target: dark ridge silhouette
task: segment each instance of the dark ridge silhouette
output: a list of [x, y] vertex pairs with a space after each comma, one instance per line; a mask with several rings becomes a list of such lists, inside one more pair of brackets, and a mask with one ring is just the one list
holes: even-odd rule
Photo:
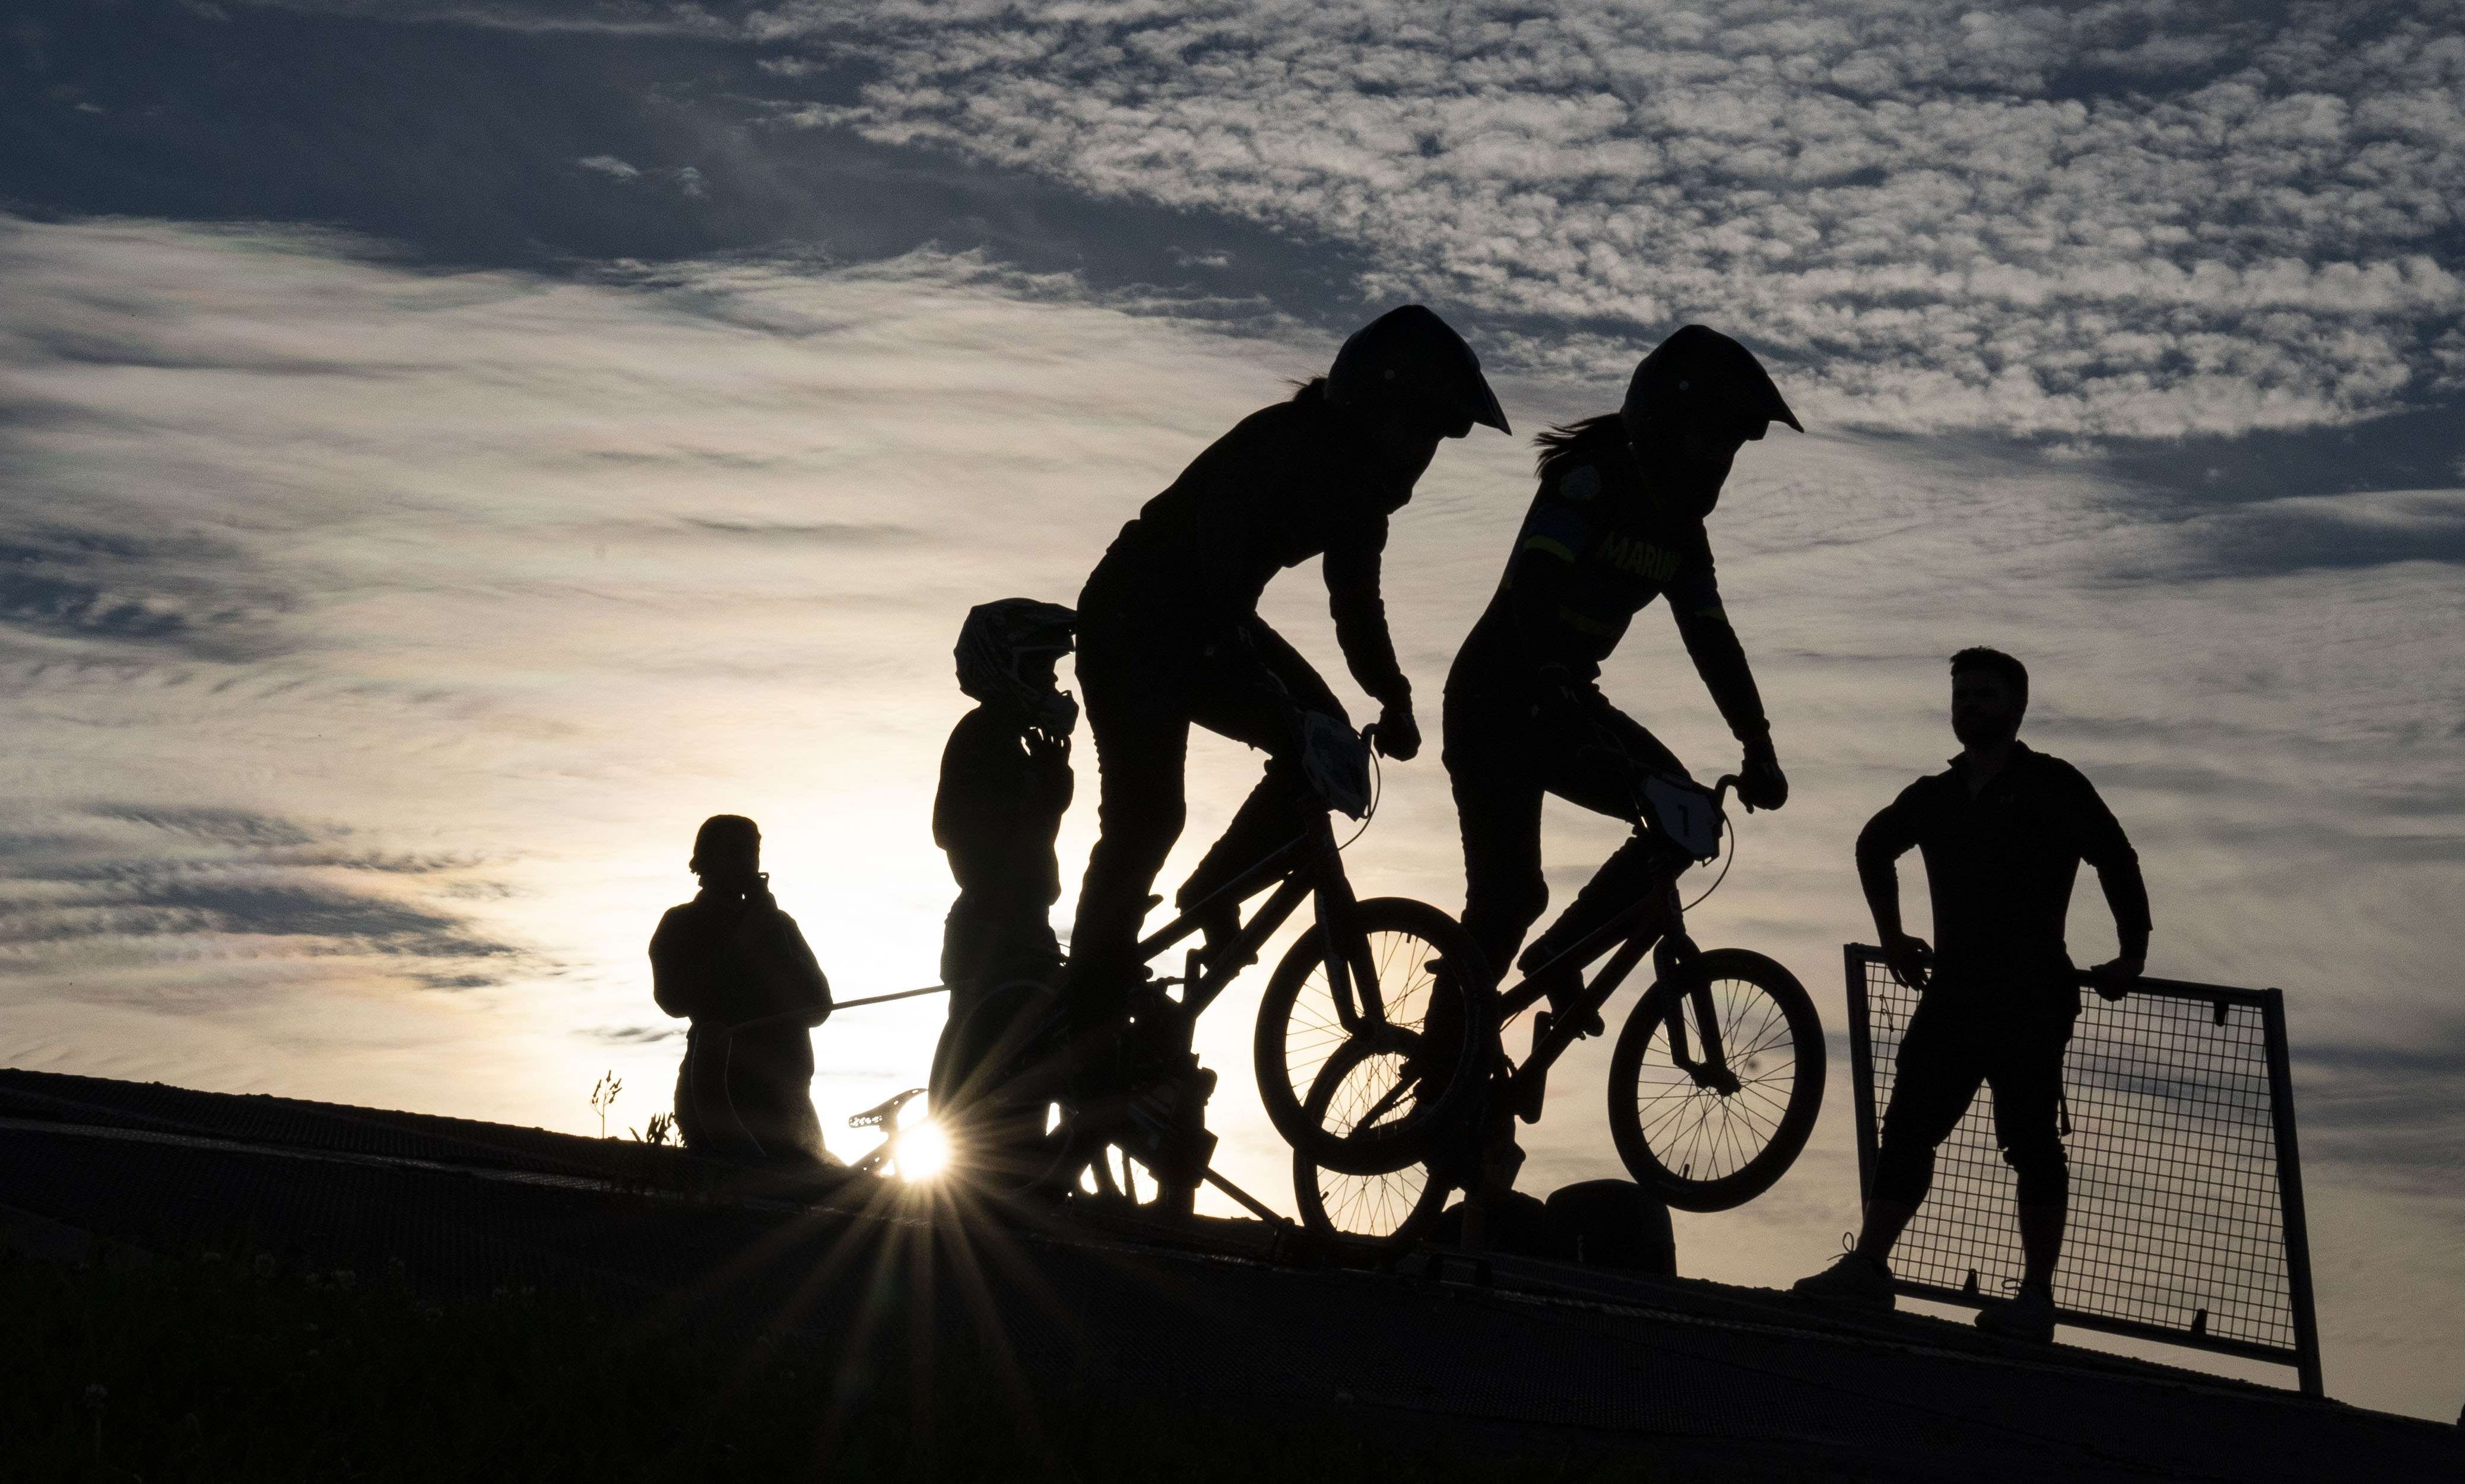
[[[2115, 1474], [2161, 1480], [2450, 1477], [2456, 1429], [2071, 1346], [2033, 1348], [2026, 1364], [1992, 1336], [1923, 1316], [1836, 1313], [1760, 1291], [1544, 1259], [1439, 1251], [1400, 1265], [1343, 1243], [1301, 1253], [1252, 1222], [986, 1219], [962, 1191], [744, 1169], [667, 1148], [400, 1113], [0, 1070], [0, 1240], [10, 1248], [12, 1316], [65, 1284], [12, 1375], [12, 1443], [43, 1476], [92, 1472], [99, 1414], [106, 1464], [158, 1477], [191, 1467], [196, 1434], [171, 1422], [193, 1407], [211, 1436], [255, 1426], [258, 1460], [304, 1438], [327, 1463], [357, 1418], [406, 1416], [386, 1455], [468, 1468], [482, 1454], [433, 1440], [577, 1435], [569, 1406], [613, 1390], [639, 1403], [587, 1415], [681, 1475], [744, 1472], [779, 1440], [696, 1425], [705, 1385], [748, 1386], [802, 1451], [780, 1468], [851, 1470], [850, 1436], [885, 1413], [905, 1447], [877, 1472], [925, 1479], [988, 1477], [983, 1447], [1016, 1451], [1020, 1477], [1298, 1476], [1334, 1461], [1363, 1480], [1488, 1478], [1539, 1466], [1568, 1478], [2061, 1480]], [[512, 1353], [476, 1355], [484, 1385], [433, 1371], [406, 1389], [401, 1369], [466, 1322], [467, 1304]], [[198, 1329], [130, 1322], [144, 1365], [98, 1373], [106, 1313], [141, 1319], [164, 1307]], [[311, 1319], [209, 1349], [211, 1366], [189, 1376], [194, 1340], [267, 1311]], [[592, 1381], [560, 1403], [540, 1378], [579, 1369]], [[684, 1323], [710, 1337], [690, 1350], [656, 1350]], [[568, 1324], [569, 1296], [605, 1307], [600, 1322]], [[265, 1373], [265, 1406], [230, 1402]], [[85, 1349], [49, 1349], [56, 1328]]]

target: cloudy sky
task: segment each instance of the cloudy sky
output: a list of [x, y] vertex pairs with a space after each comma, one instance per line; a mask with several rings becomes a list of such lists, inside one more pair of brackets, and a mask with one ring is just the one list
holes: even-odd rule
[[[844, 0], [782, 6], [180, 2], [0, 10], [0, 695], [11, 740], [0, 826], [0, 1063], [594, 1128], [585, 1096], [602, 1069], [624, 1075], [617, 1124], [662, 1107], [678, 1044], [649, 1002], [642, 946], [707, 812], [759, 817], [777, 886], [845, 997], [930, 983], [949, 881], [926, 828], [959, 615], [1011, 592], [1067, 602], [1115, 528], [1203, 446], [1380, 308], [1423, 299], [1468, 330], [1521, 431], [1611, 408], [1634, 358], [1679, 322], [1710, 321], [1762, 351], [1812, 432], [1751, 447], [1713, 526], [1732, 611], [1765, 684], [1796, 802], [1745, 824], [1737, 871], [1699, 914], [1699, 937], [1774, 952], [1841, 1024], [1838, 944], [1868, 936], [1848, 851], [1865, 815], [1948, 752], [1942, 655], [1977, 641], [2019, 652], [2038, 677], [2029, 737], [2085, 767], [2134, 833], [2152, 879], [2158, 973], [2287, 988], [2332, 1392], [2452, 1418], [2464, 1351], [2465, 899], [2465, 4], [2079, 4], [1994, 11], [1923, 0], [1464, 5]], [[1388, 548], [1389, 602], [1405, 664], [1431, 704], [1529, 497], [1529, 447], [1486, 432], [1444, 450]], [[1819, 1264], [1854, 1212], [1845, 1062], [1814, 1148], [1769, 1198], [1680, 1229], [1689, 1272], [1772, 1284]], [[1452, 813], [1435, 758], [1389, 770], [1383, 812], [1348, 859], [1363, 889], [1461, 901]], [[937, 1008], [854, 1011], [817, 1038], [825, 1123], [920, 1079]], [[1734, 761], [1667, 626], [1644, 619], [1606, 683], [1707, 775]], [[1227, 1169], [1287, 1203], [1288, 1174], [1248, 1089], [1240, 995], [1210, 1017]], [[1610, 1173], [1596, 1043], [1557, 1076], [1529, 1183]], [[1188, 861], [1254, 776], [1253, 756], [1201, 743]], [[1270, 616], [1340, 677], [1313, 571], [1271, 588]], [[1569, 895], [1617, 833], [1568, 812], [1549, 820], [1552, 886]], [[1063, 865], [1074, 882], [1093, 830], [1089, 754]], [[2083, 958], [2112, 943], [2093, 890], [2073, 924]]]

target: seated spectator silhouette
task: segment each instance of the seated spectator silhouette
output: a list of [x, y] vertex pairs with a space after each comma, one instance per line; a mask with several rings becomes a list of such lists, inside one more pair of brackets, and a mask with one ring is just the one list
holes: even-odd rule
[[700, 825], [689, 865], [702, 887], [692, 901], [668, 910], [649, 944], [655, 1002], [670, 1016], [690, 1017], [691, 1027], [676, 1096], [676, 1123], [688, 1150], [775, 1161], [820, 1161], [828, 1158], [810, 1091], [814, 1065], [810, 1032], [831, 1013], [829, 985], [792, 918], [777, 907], [760, 866], [760, 832], [752, 819], [717, 814]]
[[1055, 605], [1013, 597], [973, 607], [963, 626], [955, 653], [960, 689], [979, 703], [957, 722], [944, 748], [933, 814], [934, 842], [945, 852], [960, 893], [945, 920], [940, 973], [950, 993], [948, 1019], [932, 1065], [933, 1107], [940, 1112], [971, 1069], [958, 1063], [958, 1036], [989, 989], [1013, 979], [1049, 980], [1062, 957], [1048, 913], [1060, 895], [1055, 837], [1075, 792], [1069, 748], [1078, 711], [1074, 698], [1056, 688], [1055, 663], [1072, 649], [1073, 611]]
[[[2143, 971], [2151, 928], [2146, 892], [2133, 847], [2090, 783], [2071, 764], [2029, 748], [2015, 737], [2028, 701], [2028, 672], [2018, 659], [1989, 649], [1966, 649], [1952, 657], [1951, 726], [1963, 748], [1946, 771], [1920, 779], [1870, 821], [1856, 843], [1857, 865], [1887, 964], [1921, 997], [1903, 1037], [1859, 1238], [1830, 1269], [1794, 1285], [1803, 1296], [1893, 1305], [1888, 1255], [1931, 1185], [1935, 1150], [1956, 1126], [1982, 1084], [1992, 1086], [1997, 1141], [2014, 1172], [2025, 1273], [2016, 1296], [1980, 1313], [1978, 1326], [2010, 1338], [2049, 1340], [2055, 1323], [2051, 1282], [2059, 1257], [2068, 1203], [2068, 1167], [2058, 1124], [2062, 1061], [2079, 1008], [2076, 974], [2064, 942], [2068, 903], [2080, 861], [2094, 865], [2117, 925], [2121, 956], [2090, 972], [2100, 992], [2118, 999]], [[1914, 847], [1925, 860], [1937, 948], [1903, 931], [1895, 861]]]

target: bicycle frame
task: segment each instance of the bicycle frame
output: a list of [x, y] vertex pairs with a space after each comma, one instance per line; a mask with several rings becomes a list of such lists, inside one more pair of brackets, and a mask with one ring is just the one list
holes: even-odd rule
[[[1516, 986], [1500, 989], [1497, 1016], [1499, 1030], [1546, 997], [1548, 980], [1559, 971], [1574, 970], [1583, 992], [1575, 1008], [1583, 1012], [1561, 1015], [1506, 1080], [1510, 1101], [1528, 1077], [1544, 1078], [1553, 1063], [1579, 1036], [1576, 1027], [1587, 1015], [1598, 1013], [1647, 953], [1673, 930], [1682, 930], [1682, 921], [1654, 922], [1663, 903], [1656, 889], [1623, 909], [1606, 922], [1525, 976]], [[1671, 1058], [1699, 1084], [1724, 1093], [1736, 1092], [1739, 1080], [1727, 1066], [1708, 981], [1691, 986], [1688, 992], [1702, 1044], [1702, 1058], [1697, 1059], [1688, 1046], [1683, 1017], [1672, 1015], [1669, 1024]], [[1737, 779], [1724, 776], [1714, 790], [1716, 814]], [[1588, 982], [1581, 980], [1581, 970], [1608, 952], [1610, 959]]]
[[1330, 821], [1321, 814], [1308, 829], [1179, 915], [1137, 945], [1141, 961], [1149, 961], [1202, 930], [1205, 913], [1224, 901], [1241, 902], [1272, 879], [1277, 883], [1271, 897], [1248, 919], [1204, 971], [1193, 962], [1182, 984], [1181, 1006], [1193, 1020], [1223, 992], [1308, 897], [1315, 897], [1316, 919], [1328, 948], [1328, 971], [1340, 1016], [1351, 1033], [1384, 1034], [1384, 1007], [1375, 995], [1356, 995], [1352, 987], [1353, 967], [1345, 962], [1351, 942], [1344, 931], [1356, 900], [1342, 866]]

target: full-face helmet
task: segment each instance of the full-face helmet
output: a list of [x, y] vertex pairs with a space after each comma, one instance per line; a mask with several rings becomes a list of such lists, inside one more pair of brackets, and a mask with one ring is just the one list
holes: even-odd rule
[[1478, 359], [1468, 343], [1434, 312], [1420, 304], [1407, 304], [1387, 313], [1352, 334], [1340, 348], [1326, 378], [1325, 398], [1332, 407], [1372, 410], [1402, 408], [1425, 412], [1431, 420], [1455, 437], [1477, 423], [1509, 432], [1507, 418], [1480, 370]]
[[1010, 598], [979, 605], [968, 610], [954, 653], [961, 691], [980, 702], [1006, 705], [1017, 710], [1034, 728], [1055, 739], [1067, 737], [1075, 726], [1078, 708], [1074, 697], [1054, 685], [1049, 667], [1036, 667], [1032, 675], [1028, 664], [1033, 656], [1071, 653], [1076, 615], [1069, 608], [1023, 598]]
[[1758, 359], [1737, 340], [1699, 324], [1689, 324], [1673, 333], [1641, 361], [1632, 375], [1620, 413], [1631, 440], [1641, 443], [1652, 432], [1677, 426], [1733, 430], [1746, 440], [1761, 440], [1772, 421], [1805, 432]]

